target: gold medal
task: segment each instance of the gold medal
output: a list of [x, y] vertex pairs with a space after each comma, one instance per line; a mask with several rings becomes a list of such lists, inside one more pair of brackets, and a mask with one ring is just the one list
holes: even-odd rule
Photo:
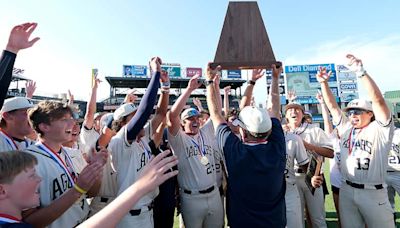
[[202, 156], [200, 160], [203, 165], [207, 165], [209, 162], [208, 158], [206, 156]]

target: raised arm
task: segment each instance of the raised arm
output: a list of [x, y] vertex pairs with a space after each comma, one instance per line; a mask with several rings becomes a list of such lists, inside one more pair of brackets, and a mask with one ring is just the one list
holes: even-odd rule
[[178, 174], [177, 170], [169, 172], [165, 172], [169, 170], [178, 163], [177, 156], [165, 157], [171, 152], [168, 150], [161, 153], [152, 159], [148, 165], [146, 165], [140, 175], [139, 179], [102, 210], [85, 221], [85, 222], [78, 226], [79, 228], [100, 227], [115, 227], [119, 222], [144, 195], [153, 190], [158, 186], [170, 178]]
[[255, 85], [257, 80], [263, 76], [264, 74], [262, 69], [254, 69], [252, 72], [252, 76], [250, 81], [249, 79], [244, 95], [241, 100], [240, 107], [238, 108], [242, 109], [245, 107], [250, 105], [252, 97], [253, 91]]
[[220, 83], [221, 77], [220, 72], [219, 70], [215, 77], [213, 85], [214, 87], [217, 98], [217, 107], [220, 113], [221, 112], [222, 114], [222, 100], [220, 90]]
[[177, 134], [181, 126], [180, 125], [180, 116], [179, 116], [183, 109], [186, 104], [187, 101], [191, 94], [195, 89], [199, 88], [201, 84], [198, 79], [199, 79], [200, 75], [194, 75], [189, 81], [188, 85], [186, 89], [179, 97], [173, 105], [167, 115], [167, 120], [168, 128], [169, 132], [173, 135]]
[[384, 99], [380, 90], [373, 79], [370, 76], [363, 67], [362, 61], [351, 54], [349, 54], [346, 56], [350, 61], [349, 66], [350, 66], [362, 83], [368, 94], [370, 101], [371, 99], [373, 112], [376, 120], [382, 123], [387, 123], [391, 117], [391, 113]]
[[330, 135], [333, 130], [333, 126], [331, 121], [330, 120], [329, 110], [328, 109], [324, 101], [324, 97], [323, 99], [322, 94], [319, 90], [317, 94], [316, 93], [316, 98], [318, 101], [321, 107], [322, 116], [324, 121], [324, 130], [326, 134]]
[[221, 124], [226, 123], [226, 121], [223, 117], [219, 108], [217, 99], [221, 99], [217, 97], [217, 94], [214, 86], [213, 85], [215, 78], [218, 73], [219, 69], [220, 71], [220, 66], [215, 70], [211, 68], [211, 63], [209, 63], [207, 67], [206, 78], [207, 82], [208, 82], [206, 87], [207, 91], [207, 103], [209, 110], [211, 119], [215, 128]]
[[169, 98], [170, 84], [170, 80], [167, 72], [162, 70], [160, 78], [161, 84], [161, 94], [158, 102], [156, 111], [154, 116], [151, 121], [152, 130], [154, 135], [157, 131], [158, 126], [163, 122], [166, 116], [168, 109]]
[[15, 26], [10, 33], [8, 42], [6, 48], [3, 53], [0, 59], [0, 108], [2, 108], [5, 98], [6, 98], [8, 89], [11, 82], [13, 69], [15, 60], [17, 54], [20, 50], [28, 48], [34, 45], [39, 39], [38, 37], [34, 38], [35, 39], [29, 40], [30, 36], [35, 29], [38, 23], [26, 23], [24, 24]]
[[84, 119], [83, 126], [87, 128], [87, 129], [91, 129], [93, 127], [94, 123], [94, 114], [96, 113], [96, 109], [97, 91], [98, 87], [101, 81], [101, 80], [97, 78], [97, 72], [95, 76], [95, 79], [93, 85], [89, 102], [87, 104], [86, 111]]
[[267, 108], [271, 117], [279, 118], [280, 116], [280, 104], [279, 89], [278, 80], [279, 82], [279, 77], [282, 72], [282, 67], [277, 68], [275, 64], [272, 64], [272, 79], [270, 88], [270, 92], [268, 97]]
[[231, 88], [231, 86], [228, 86], [224, 87], [224, 102], [223, 111], [225, 116], [227, 116], [229, 112], [230, 108], [229, 101], [229, 96]]
[[327, 72], [327, 71], [325, 67], [320, 67], [319, 71], [317, 73], [316, 77], [318, 81], [321, 85], [321, 89], [323, 100], [324, 98], [325, 103], [331, 114], [334, 122], [337, 123], [340, 121], [341, 116], [342, 112], [338, 104], [337, 103], [335, 98], [332, 92], [329, 87], [328, 82], [332, 72]]
[[153, 57], [151, 61], [150, 60], [150, 65], [151, 71], [153, 75], [152, 76], [147, 90], [143, 96], [136, 113], [131, 120], [127, 123], [127, 140], [131, 141], [135, 140], [137, 136], [146, 123], [149, 118], [151, 114], [156, 101], [158, 88], [160, 83], [161, 68], [162, 60], [158, 57]]

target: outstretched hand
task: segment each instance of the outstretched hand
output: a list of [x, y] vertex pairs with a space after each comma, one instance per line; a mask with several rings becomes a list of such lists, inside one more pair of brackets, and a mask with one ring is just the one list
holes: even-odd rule
[[26, 89], [26, 97], [30, 99], [34, 98], [33, 97], [33, 95], [36, 89], [36, 82], [32, 81], [33, 80], [28, 80], [25, 85]]
[[198, 89], [201, 85], [202, 84], [200, 80], [199, 82], [200, 75], [198, 74], [197, 74], [192, 77], [190, 79], [188, 83], [188, 87], [187, 88], [191, 90], [193, 90]]
[[[170, 169], [178, 164], [178, 160], [176, 156], [171, 156], [167, 157], [167, 155], [171, 153], [170, 150], [166, 150], [151, 159], [149, 163], [145, 166], [140, 174], [139, 179], [134, 183], [140, 188], [147, 193], [153, 191], [156, 187], [160, 185], [170, 178], [178, 174], [177, 170], [173, 171]], [[172, 171], [168, 172], [170, 170]]]
[[327, 71], [326, 67], [319, 67], [319, 69], [316, 75], [316, 77], [317, 81], [321, 83], [328, 82], [331, 75], [332, 75], [332, 71]]
[[231, 90], [231, 86], [227, 86], [222, 89], [224, 89], [224, 93], [228, 95], [230, 94]]
[[316, 99], [318, 100], [319, 104], [324, 104], [324, 100], [322, 94], [320, 90], [319, 89], [316, 95]]
[[157, 57], [153, 57], [153, 59], [152, 57], [149, 63], [150, 68], [150, 72], [154, 73], [157, 72], [161, 72], [161, 66], [162, 62], [161, 58]]
[[289, 103], [291, 103], [295, 101], [297, 97], [295, 90], [289, 90], [287, 96]]
[[29, 40], [30, 36], [37, 26], [37, 23], [26, 23], [24, 24], [18, 25], [16, 26], [11, 30], [7, 46], [6, 45], [6, 50], [7, 50], [16, 54], [21, 50], [24, 49], [28, 48], [34, 45], [40, 38], [39, 37], [33, 38], [35, 39]]
[[261, 69], [253, 69], [252, 71], [252, 75], [251, 80], [255, 82], [256, 81], [262, 77], [263, 75], [264, 77], [265, 70]]
[[207, 66], [206, 75], [206, 80], [215, 80], [215, 79], [221, 70], [222, 69], [221, 66], [217, 66], [214, 70], [211, 65], [213, 63], [209, 62]]
[[346, 56], [349, 60], [349, 61], [348, 65], [353, 72], [355, 72], [357, 77], [359, 77], [366, 73], [365, 68], [364, 70], [363, 64], [361, 59], [357, 58], [353, 55], [351, 54], [347, 54]]

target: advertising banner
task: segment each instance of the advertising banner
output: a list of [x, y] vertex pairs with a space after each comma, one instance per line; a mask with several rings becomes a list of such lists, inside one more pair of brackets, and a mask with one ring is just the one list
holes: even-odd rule
[[339, 72], [337, 73], [338, 77], [338, 80], [341, 81], [356, 81], [356, 76], [354, 72], [348, 71], [350, 72]]
[[359, 98], [358, 93], [343, 93], [340, 95], [341, 101], [342, 102], [350, 102], [351, 100]]
[[174, 78], [172, 77], [178, 78], [176, 77], [181, 77], [181, 66], [179, 65], [171, 65], [173, 64], [169, 65], [166, 64], [161, 66], [162, 70], [164, 70], [168, 72], [169, 77]]
[[233, 79], [231, 78], [241, 79], [241, 70], [227, 70], [227, 78]]
[[123, 65], [123, 76], [128, 77], [136, 76], [137, 77], [146, 77], [147, 75], [147, 66], [143, 65]]
[[192, 77], [197, 74], [200, 74], [198, 75], [202, 76], [202, 68], [187, 67], [186, 70], [186, 77]]
[[[328, 82], [336, 97], [338, 95], [337, 84], [337, 80], [335, 68], [335, 64], [314, 64], [312, 65], [304, 65], [286, 66], [285, 69], [286, 76], [287, 86], [288, 91], [295, 91], [298, 98], [301, 97], [300, 101], [305, 101], [302, 103], [309, 103], [308, 101], [316, 101], [315, 96], [317, 92], [320, 87], [320, 83], [316, 80], [316, 75], [320, 67], [326, 67], [327, 71], [333, 71]], [[316, 102], [311, 102], [312, 103]]]
[[357, 83], [355, 82], [341, 82], [340, 85], [340, 89], [342, 92], [347, 91], [356, 91], [358, 90], [357, 85]]

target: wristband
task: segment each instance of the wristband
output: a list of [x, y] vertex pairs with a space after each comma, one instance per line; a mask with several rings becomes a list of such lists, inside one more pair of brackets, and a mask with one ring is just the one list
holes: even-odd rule
[[82, 195], [87, 193], [88, 192], [80, 187], [75, 183], [74, 185], [74, 189], [81, 194], [82, 194]]
[[248, 84], [253, 85], [257, 84], [256, 83], [255, 81], [251, 80], [250, 81], [249, 79]]
[[204, 86], [207, 86], [211, 85], [215, 82], [212, 80], [208, 80], [207, 81], [206, 80], [204, 84], [206, 85]]

